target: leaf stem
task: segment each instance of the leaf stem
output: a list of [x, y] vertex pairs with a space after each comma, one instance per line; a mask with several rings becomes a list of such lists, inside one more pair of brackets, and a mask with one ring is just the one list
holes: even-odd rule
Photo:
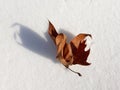
[[74, 73], [79, 74], [77, 75], [82, 76], [80, 73], [73, 70], [68, 67], [68, 69]]

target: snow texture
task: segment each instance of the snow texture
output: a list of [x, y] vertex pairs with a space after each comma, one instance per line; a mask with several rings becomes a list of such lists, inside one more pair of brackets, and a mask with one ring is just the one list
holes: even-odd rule
[[[120, 0], [0, 0], [0, 90], [120, 90], [120, 34]], [[86, 66], [76, 65], [69, 67], [81, 73], [82, 78], [68, 70], [61, 64], [56, 59], [56, 48], [54, 44], [49, 36], [47, 32], [48, 28], [48, 19], [52, 22], [57, 30], [64, 33], [68, 36], [69, 41], [75, 36], [80, 33], [88, 33], [92, 34], [93, 38], [91, 48], [91, 52], [87, 60], [92, 64], [90, 66]]]

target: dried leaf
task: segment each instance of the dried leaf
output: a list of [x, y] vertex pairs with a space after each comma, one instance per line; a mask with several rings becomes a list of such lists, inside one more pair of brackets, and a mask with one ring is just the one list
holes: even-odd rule
[[49, 27], [48, 32], [51, 38], [52, 38], [54, 42], [55, 44], [55, 40], [58, 34], [55, 29], [53, 25], [52, 25], [50, 21], [49, 22]]
[[86, 62], [88, 56], [90, 52], [90, 48], [88, 51], [85, 51], [86, 43], [85, 45], [86, 40], [83, 39], [86, 39], [84, 38], [88, 36], [93, 37], [89, 34], [80, 34], [76, 36], [70, 43], [72, 50], [74, 60], [73, 63], [74, 64], [88, 65], [90, 65], [90, 63]]
[[87, 58], [90, 52], [90, 48], [88, 51], [85, 51], [86, 43], [85, 45], [86, 41], [85, 39], [88, 35], [89, 36], [92, 38], [93, 37], [89, 34], [80, 34], [76, 36], [76, 37], [71, 40], [70, 44], [69, 45], [66, 41], [67, 38], [66, 35], [62, 33], [58, 34], [56, 30], [50, 21], [49, 22], [49, 27], [48, 32], [50, 36], [54, 42], [57, 48], [57, 55], [56, 57], [59, 61], [60, 59], [60, 61], [65, 67], [69, 68], [72, 72], [77, 73], [80, 77], [81, 75], [81, 74], [70, 69], [69, 66], [70, 65], [78, 64], [85, 65], [89, 65], [91, 64], [87, 62]]

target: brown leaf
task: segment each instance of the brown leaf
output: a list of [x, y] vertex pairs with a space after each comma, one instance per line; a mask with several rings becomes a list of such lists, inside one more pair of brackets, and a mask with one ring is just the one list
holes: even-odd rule
[[55, 29], [51, 22], [49, 20], [49, 27], [48, 32], [51, 38], [52, 38], [54, 42], [55, 44], [55, 40], [58, 34]]
[[[56, 58], [60, 60], [60, 61], [65, 67], [69, 67], [69, 65], [76, 64], [86, 65], [90, 65], [91, 64], [87, 62], [87, 58], [90, 52], [90, 48], [88, 51], [85, 51], [86, 44], [84, 43], [86, 42], [85, 38], [88, 36], [92, 37], [91, 38], [93, 37], [89, 34], [80, 34], [76, 36], [76, 37], [71, 40], [70, 44], [69, 45], [66, 41], [67, 38], [66, 35], [62, 33], [58, 34], [56, 30], [50, 21], [49, 22], [49, 27], [48, 32], [50, 36], [54, 42], [57, 48], [57, 54]], [[69, 68], [69, 69], [75, 73], [76, 73], [80, 76], [81, 74], [72, 70]]]
[[91, 38], [93, 37], [89, 34], [80, 34], [78, 35], [73, 39], [72, 40], [70, 43], [72, 50], [74, 60], [73, 63], [74, 64], [88, 65], [90, 65], [90, 63], [86, 62], [87, 60], [87, 58], [90, 52], [90, 48], [88, 51], [85, 51], [86, 43], [85, 45], [86, 40], [85, 39], [84, 41], [85, 37], [90, 36]]

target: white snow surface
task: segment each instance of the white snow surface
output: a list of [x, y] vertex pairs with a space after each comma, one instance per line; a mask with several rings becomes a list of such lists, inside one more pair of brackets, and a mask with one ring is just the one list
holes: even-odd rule
[[[120, 34], [120, 0], [0, 0], [0, 90], [120, 90]], [[83, 77], [80, 77], [65, 68], [56, 58], [56, 48], [53, 42], [47, 33], [48, 29], [48, 20], [50, 20], [54, 25], [58, 32], [64, 32], [68, 37], [69, 41], [75, 36], [81, 33], [87, 33], [92, 34], [93, 38], [91, 48], [91, 52], [88, 58], [88, 62], [92, 64], [89, 66], [74, 65], [70, 67], [70, 68], [81, 73]]]

